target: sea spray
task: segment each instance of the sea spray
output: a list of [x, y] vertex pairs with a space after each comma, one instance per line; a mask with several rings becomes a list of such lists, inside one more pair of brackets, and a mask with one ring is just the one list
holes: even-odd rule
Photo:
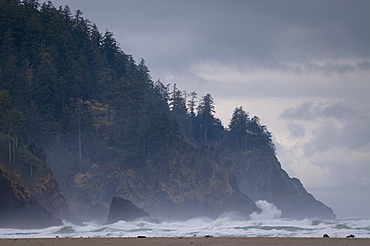
[[[39, 229], [24, 230], [18, 229], [8, 229], [0, 228], [0, 238], [45, 238], [66, 237], [73, 238], [88, 237], [92, 238], [115, 237], [135, 237], [139, 236], [154, 237], [202, 237], [209, 235], [216, 237], [316, 237], [321, 238], [323, 234], [327, 234], [333, 238], [343, 238], [352, 233], [357, 238], [370, 238], [370, 219], [356, 220], [352, 219], [340, 220], [317, 220], [309, 219], [299, 220], [277, 219], [278, 212], [271, 206], [264, 207], [266, 211], [270, 211], [270, 220], [265, 217], [257, 217], [264, 212], [262, 205], [262, 213], [256, 213], [257, 219], [248, 220], [238, 217], [236, 213], [232, 212], [223, 214], [216, 219], [212, 219], [207, 217], [199, 217], [184, 221], [164, 221], [158, 224], [140, 220], [129, 222], [121, 221], [108, 225], [102, 225], [94, 223], [85, 223], [83, 226], [66, 223], [62, 226]], [[267, 203], [258, 203], [261, 204], [268, 205]]]
[[278, 219], [280, 218], [282, 213], [275, 205], [264, 200], [260, 200], [256, 202], [256, 206], [262, 210], [260, 213], [254, 212], [249, 216], [251, 220], [257, 221], [264, 220], [269, 220]]

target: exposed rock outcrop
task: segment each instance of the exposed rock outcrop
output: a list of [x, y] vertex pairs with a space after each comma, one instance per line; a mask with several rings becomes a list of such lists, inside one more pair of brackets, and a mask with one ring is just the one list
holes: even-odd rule
[[254, 202], [244, 194], [239, 192], [235, 179], [226, 166], [190, 144], [184, 143], [179, 148], [177, 153], [173, 153], [166, 158], [150, 160], [143, 163], [137, 168], [131, 167], [124, 163], [120, 165], [107, 164], [103, 166], [94, 166], [90, 171], [76, 175], [74, 179], [73, 188], [74, 193], [67, 197], [69, 203], [74, 214], [82, 216], [81, 220], [90, 220], [100, 214], [100, 221], [106, 218], [111, 197], [118, 196], [125, 197], [147, 211], [153, 216], [159, 219], [186, 219], [198, 216], [206, 216], [217, 217], [223, 212], [236, 210], [247, 216], [254, 211], [259, 211]]
[[129, 200], [118, 197], [113, 197], [112, 200], [106, 224], [111, 224], [121, 220], [126, 221], [133, 221], [140, 218], [146, 221], [155, 223], [159, 223], [158, 220], [151, 218], [149, 214], [143, 209], [136, 206], [130, 201]]
[[42, 176], [38, 177], [36, 182], [31, 183], [26, 186], [30, 191], [31, 195], [38, 201], [41, 206], [49, 211], [54, 217], [62, 219], [76, 224], [82, 223], [76, 219], [72, 214], [67, 203], [66, 199], [61, 194], [58, 189], [58, 185], [51, 171]]
[[311, 218], [330, 219], [334, 219], [335, 215], [330, 207], [328, 207], [321, 202], [317, 200], [309, 193], [305, 189], [299, 179], [295, 178], [290, 178], [286, 172], [282, 169], [280, 164], [274, 153], [258, 152], [250, 152], [236, 153], [228, 158], [229, 167], [235, 175], [239, 186], [240, 190], [256, 201], [259, 200], [265, 200], [276, 205], [282, 212], [282, 217], [297, 219]]
[[53, 217], [48, 211], [41, 207], [37, 201], [31, 196], [29, 191], [25, 188], [17, 178], [4, 164], [0, 162], [0, 227], [7, 228], [19, 228], [23, 229], [42, 228], [53, 226], [62, 225], [62, 221]]
[[[50, 168], [42, 157], [39, 156], [44, 155], [42, 148], [38, 148], [38, 154], [34, 153], [36, 147], [30, 148], [21, 144], [17, 149], [16, 156], [16, 164], [9, 165], [13, 173], [17, 176], [19, 180], [29, 193], [31, 197], [37, 201], [39, 205], [51, 213], [53, 217], [65, 220], [74, 223], [79, 223], [72, 214], [66, 200], [59, 191], [58, 185]], [[7, 157], [7, 151], [8, 147], [6, 134], [0, 133], [0, 153]]]

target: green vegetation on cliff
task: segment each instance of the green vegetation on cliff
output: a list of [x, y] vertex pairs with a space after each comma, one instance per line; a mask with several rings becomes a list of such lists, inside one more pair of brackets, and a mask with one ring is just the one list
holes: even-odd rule
[[[196, 92], [187, 93], [178, 89], [176, 85], [165, 85], [159, 81], [153, 81], [143, 59], [137, 62], [129, 55], [123, 52], [111, 32], [100, 33], [96, 25], [83, 17], [81, 11], [72, 14], [68, 6], [56, 9], [50, 1], [40, 5], [37, 0], [0, 0], [0, 118], [1, 126], [0, 159], [21, 177], [36, 197], [49, 194], [43, 187], [57, 187], [45, 160], [50, 165], [62, 191], [75, 211], [82, 214], [86, 211], [91, 215], [97, 211], [107, 209], [112, 196], [124, 196], [143, 207], [188, 209], [194, 211], [206, 208], [212, 214], [232, 209], [243, 210], [246, 214], [256, 209], [252, 201], [238, 190], [238, 183], [244, 179], [235, 180], [233, 175], [242, 175], [243, 168], [255, 160], [251, 155], [262, 156], [272, 160], [275, 156], [275, 148], [269, 131], [260, 122], [258, 117], [251, 117], [241, 108], [236, 108], [228, 128], [215, 116], [215, 104], [210, 93], [198, 98]], [[233, 162], [231, 158], [246, 153], [245, 164]], [[271, 176], [261, 175], [257, 183], [249, 182], [250, 186], [260, 186], [259, 181], [271, 180]], [[243, 191], [250, 195], [254, 187], [247, 187]], [[266, 165], [276, 165], [273, 160]], [[230, 173], [229, 166], [234, 173]]]
[[[71, 221], [75, 221], [69, 209], [65, 199], [59, 192], [57, 183], [50, 168], [45, 161], [46, 155], [42, 148], [36, 146], [35, 143], [31, 143], [27, 146], [21, 143], [23, 142], [19, 137], [19, 132], [14, 132], [10, 131], [11, 127], [3, 127], [0, 129], [9, 134], [7, 134], [0, 132], [0, 162], [5, 163], [10, 172], [14, 172], [18, 179], [26, 188], [27, 194], [45, 209], [52, 213], [53, 217], [67, 219]], [[11, 126], [11, 124], [2, 124], [14, 115], [13, 112], [20, 116], [16, 119], [23, 119], [23, 114], [15, 110], [10, 102], [11, 98], [7, 93], [0, 92], [0, 98], [2, 110], [0, 112], [0, 118], [1, 126]], [[22, 123], [17, 123], [20, 129], [22, 129]], [[16, 122], [14, 119], [9, 122]], [[3, 191], [6, 192], [5, 188]]]
[[[196, 145], [211, 145], [222, 140], [226, 132], [220, 120], [214, 116], [215, 108], [212, 96], [208, 94], [199, 99], [198, 105], [195, 91], [189, 96], [174, 85], [172, 90], [159, 81], [152, 81], [144, 60], [137, 64], [131, 56], [124, 53], [110, 32], [100, 33], [95, 25], [83, 17], [79, 10], [73, 16], [68, 7], [56, 9], [50, 1], [39, 6], [37, 1], [2, 1], [0, 6], [2, 14], [0, 18], [0, 90], [8, 92], [13, 98], [12, 102], [17, 112], [23, 112], [22, 125], [9, 123], [17, 132], [27, 144], [32, 143], [44, 147], [50, 159], [54, 158], [50, 163], [53, 168], [63, 166], [67, 169], [56, 169], [56, 176], [68, 176], [78, 170], [90, 167], [90, 163], [102, 164], [117, 159], [121, 162], [130, 162], [135, 165], [144, 162], [148, 158], [168, 155], [184, 138]], [[61, 154], [64, 156], [63, 163], [55, 163]], [[257, 134], [253, 140], [254, 146], [258, 145]]]
[[33, 198], [31, 194], [22, 184], [15, 174], [0, 161], [0, 210], [1, 208], [0, 217], [0, 227], [21, 228], [40, 228], [52, 226], [62, 225], [62, 221], [53, 217], [47, 210], [41, 207], [37, 201]]

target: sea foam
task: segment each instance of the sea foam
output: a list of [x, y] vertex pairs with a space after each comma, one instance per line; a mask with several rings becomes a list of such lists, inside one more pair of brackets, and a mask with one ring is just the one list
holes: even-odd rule
[[109, 225], [102, 225], [90, 222], [86, 223], [81, 226], [66, 223], [62, 226], [39, 229], [28, 230], [0, 228], [0, 238], [45, 238], [66, 237], [72, 238], [89, 237], [93, 238], [110, 237], [135, 237], [139, 236], [154, 237], [203, 237], [207, 235], [218, 237], [322, 237], [324, 233], [332, 237], [344, 238], [348, 235], [353, 234], [359, 238], [370, 238], [370, 219], [357, 220], [353, 219], [339, 220], [314, 220], [310, 219], [298, 220], [291, 220], [280, 218], [282, 212], [273, 205], [265, 201], [259, 201], [255, 204], [261, 209], [260, 213], [252, 213], [249, 220], [245, 220], [236, 213], [232, 212], [222, 214], [217, 219], [213, 219], [206, 217], [199, 217], [183, 221], [163, 221], [158, 224], [138, 220], [131, 222], [120, 221]]
[[250, 215], [251, 220], [271, 220], [280, 218], [282, 213], [275, 205], [264, 200], [261, 200], [256, 202], [256, 206], [261, 209], [261, 212], [260, 213], [254, 212]]

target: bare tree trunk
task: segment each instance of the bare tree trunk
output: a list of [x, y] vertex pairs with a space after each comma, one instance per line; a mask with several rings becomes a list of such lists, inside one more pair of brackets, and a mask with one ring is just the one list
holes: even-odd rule
[[206, 118], [207, 118], [205, 114], [204, 115], [204, 135], [205, 139], [204, 140], [206, 145], [208, 141], [208, 127]]
[[11, 141], [10, 128], [8, 131], [8, 149], [9, 153], [8, 151], [9, 155], [9, 164], [12, 164], [12, 156], [11, 145]]
[[111, 122], [111, 111], [109, 103], [108, 105], [108, 116], [107, 114], [108, 120], [107, 118], [108, 122]]
[[89, 156], [89, 150], [85, 150], [86, 154], [86, 161], [89, 162], [90, 161]]
[[15, 136], [14, 137], [15, 134], [13, 130], [13, 163], [15, 167], [16, 161], [15, 162], [16, 149]]
[[143, 155], [145, 155], [146, 147], [146, 142], [144, 138], [143, 145]]
[[79, 112], [78, 127], [79, 128], [78, 131], [78, 138], [79, 154], [79, 163], [81, 167], [82, 159], [82, 148], [81, 133], [81, 114], [80, 103], [79, 106]]

